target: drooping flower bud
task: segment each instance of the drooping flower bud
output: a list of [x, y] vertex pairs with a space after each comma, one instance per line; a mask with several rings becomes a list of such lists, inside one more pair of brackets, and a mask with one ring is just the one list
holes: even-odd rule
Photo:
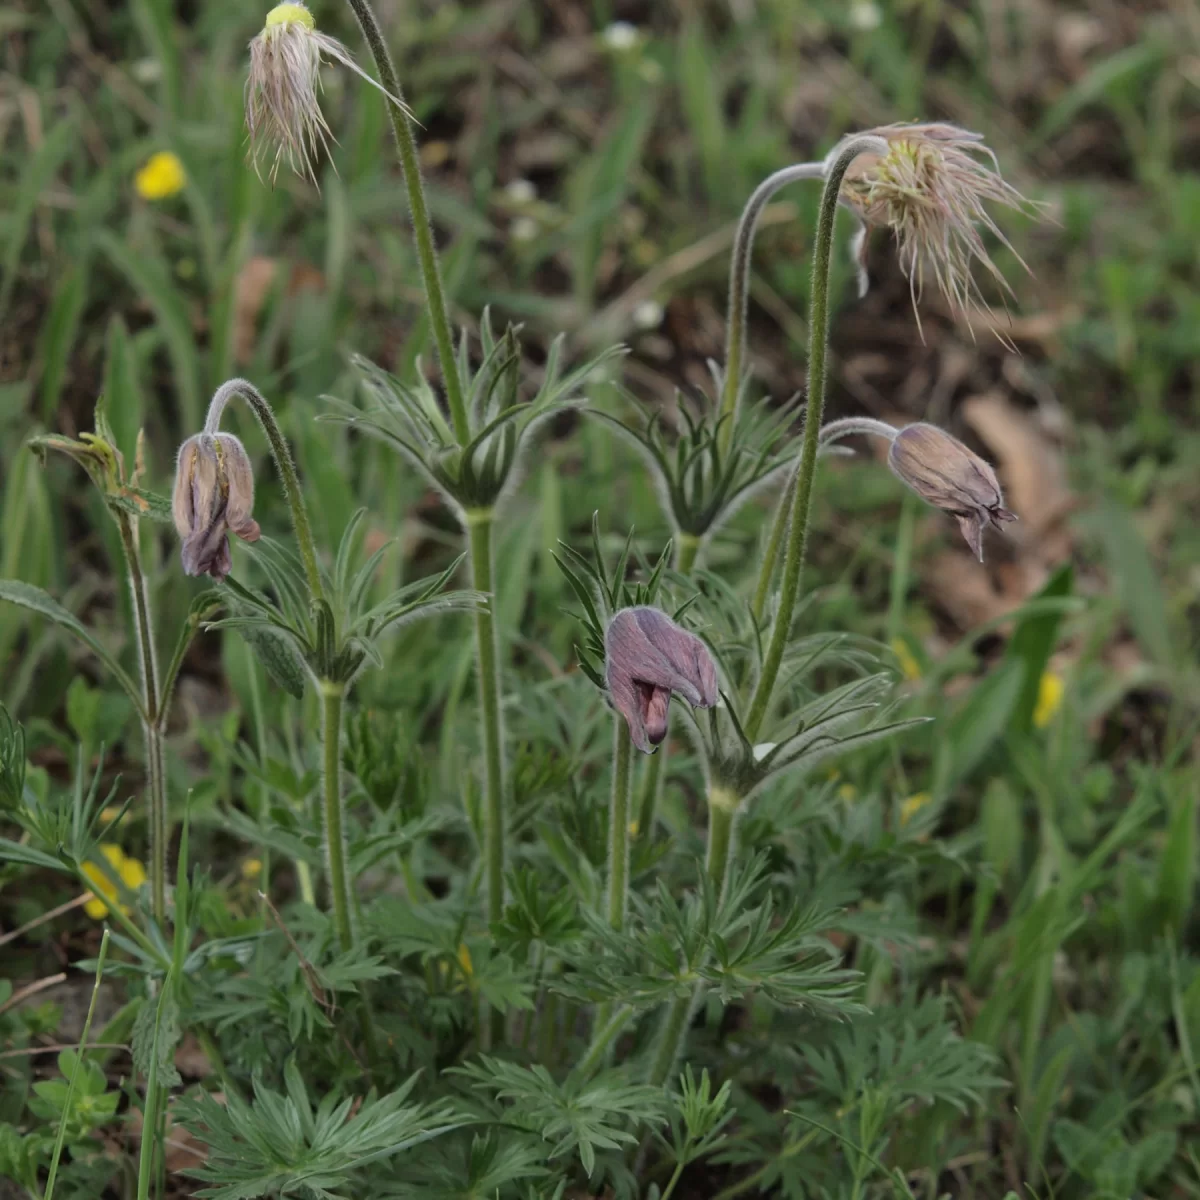
[[670, 699], [674, 691], [694, 707], [713, 707], [718, 701], [717, 671], [709, 650], [701, 639], [680, 627], [664, 613], [653, 607], [630, 607], [617, 612], [608, 625], [605, 638], [606, 676], [611, 701], [627, 722], [633, 744], [647, 754], [666, 737]]
[[251, 518], [255, 485], [250, 461], [240, 441], [229, 433], [202, 433], [186, 439], [179, 452], [173, 499], [174, 522], [183, 542], [181, 558], [185, 572], [190, 575], [207, 574], [220, 582], [230, 573], [232, 563], [227, 534], [232, 533], [248, 542], [257, 541], [260, 535], [259, 525]]
[[986, 526], [1017, 520], [1016, 515], [1003, 507], [1003, 495], [992, 467], [958, 440], [938, 427], [927, 423], [916, 423], [899, 430], [891, 443], [888, 458], [890, 469], [908, 486], [925, 501], [955, 516], [966, 541], [978, 559], [983, 560], [982, 532]]
[[[986, 229], [1011, 250], [1011, 246], [984, 205], [989, 201], [1028, 213], [1038, 208], [999, 175], [994, 154], [978, 134], [945, 124], [894, 124], [865, 132], [884, 139], [890, 148], [886, 155], [861, 154], [846, 173], [839, 197], [867, 227], [888, 227], [896, 238], [901, 268], [910, 282], [914, 311], [922, 290], [925, 270], [929, 269], [952, 311], [960, 314], [971, 308], [986, 312], [988, 307], [971, 272], [972, 263], [977, 260], [1007, 293], [1012, 290], [989, 255], [980, 231]], [[855, 247], [861, 272], [864, 243], [856, 238]], [[836, 158], [840, 145], [825, 159], [828, 164]]]
[[245, 113], [256, 170], [263, 154], [270, 160], [270, 177], [273, 183], [284, 156], [295, 173], [315, 179], [314, 162], [326, 150], [332, 134], [319, 105], [320, 71], [324, 59], [336, 61], [375, 87], [410, 117], [410, 110], [357, 65], [347, 49], [336, 39], [317, 30], [314, 19], [303, 3], [280, 3], [268, 13], [263, 30], [250, 42], [250, 67], [245, 90]]

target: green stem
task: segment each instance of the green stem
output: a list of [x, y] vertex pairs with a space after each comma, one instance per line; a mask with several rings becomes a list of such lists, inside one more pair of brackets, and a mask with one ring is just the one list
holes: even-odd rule
[[[460, 445], [467, 445], [471, 436], [461, 382], [458, 373], [443, 287], [412, 126], [406, 112], [390, 100], [385, 100], [396, 141], [408, 199], [419, 263], [427, 301], [427, 309], [440, 363], [454, 430]], [[397, 100], [403, 100], [398, 77], [383, 33], [369, 0], [348, 0], [366, 39], [384, 89]]]
[[665, 764], [669, 754], [669, 745], [665, 740], [657, 752], [647, 759], [643, 773], [636, 826], [636, 836], [640, 838], [649, 837], [653, 828], [662, 791], [662, 783], [665, 772]]
[[60, 1118], [43, 1200], [52, 1200], [56, 1177], [64, 1143], [67, 1123], [71, 1113], [72, 1102], [79, 1073], [82, 1068], [94, 1016], [108, 950], [110, 931], [106, 927], [103, 932], [97, 962], [94, 986], [76, 1053], [76, 1058], [69, 1083]]
[[267, 437], [283, 487], [311, 595], [314, 600], [324, 600], [324, 591], [320, 576], [314, 540], [294, 461], [273, 410], [261, 393], [247, 380], [236, 378], [223, 383], [213, 396], [205, 422], [204, 433], [210, 435], [218, 431], [222, 413], [229, 400], [238, 395], [247, 402]]
[[[709, 831], [706, 859], [706, 873], [718, 898], [723, 895], [734, 848], [733, 832], [736, 815], [741, 802], [740, 797], [728, 788], [712, 785], [708, 793]], [[682, 1051], [690, 1021], [703, 996], [704, 984], [698, 984], [691, 996], [680, 996], [671, 1001], [663, 1018], [648, 1080], [654, 1086], [664, 1085]]]
[[[466, 515], [473, 588], [488, 595], [487, 604], [475, 615], [479, 693], [485, 766], [484, 852], [486, 913], [489, 924], [502, 919], [504, 902], [505, 834], [503, 745], [502, 741], [498, 638], [495, 617], [493, 531], [494, 513], [489, 509], [471, 511]], [[485, 1042], [500, 1036], [503, 1028], [502, 1014], [494, 1012], [490, 1024], [485, 1023]]]
[[629, 1005], [620, 1007], [603, 1021], [599, 1021], [590, 1046], [585, 1055], [574, 1067], [574, 1073], [585, 1081], [599, 1067], [606, 1057], [612, 1043], [633, 1017], [634, 1011]]
[[810, 339], [808, 369], [808, 395], [802, 451], [789, 502], [789, 525], [780, 601], [762, 669], [746, 722], [746, 734], [753, 740], [758, 735], [766, 715], [789, 637], [798, 596], [801, 572], [803, 566], [825, 396], [828, 325], [829, 280], [837, 206], [842, 179], [854, 159], [863, 152], [880, 152], [881, 139], [871, 136], [848, 138], [828, 169], [821, 200], [814, 251], [812, 287], [810, 297]]
[[764, 616], [780, 548], [786, 533], [790, 508], [791, 491], [796, 477], [793, 474], [779, 499], [775, 512], [769, 536], [764, 550], [754, 597], [752, 604], [752, 611], [756, 622], [761, 626]]
[[165, 924], [168, 822], [164, 756], [162, 746], [162, 723], [159, 702], [159, 681], [148, 595], [135, 524], [125, 512], [117, 512], [117, 521], [129, 579], [129, 586], [135, 618], [134, 629], [139, 654], [145, 715], [143, 730], [146, 757], [150, 842], [150, 874], [152, 911], [155, 922], [162, 928]]
[[631, 740], [627, 723], [620, 714], [615, 713], [608, 850], [609, 881], [607, 906], [609, 923], [615, 929], [623, 929], [628, 898], [629, 843], [629, 809], [632, 757]]
[[737, 408], [742, 389], [743, 361], [746, 339], [749, 281], [754, 237], [761, 214], [773, 195], [783, 187], [795, 181], [821, 178], [824, 173], [824, 163], [813, 162], [793, 165], [776, 172], [763, 181], [750, 197], [743, 211], [736, 233], [730, 272], [727, 312], [727, 338], [720, 414], [725, 420], [720, 433], [720, 447], [723, 452], [728, 449], [737, 415]]
[[350, 950], [353, 943], [352, 907], [347, 868], [340, 776], [340, 747], [344, 689], [341, 684], [322, 679], [320, 685], [323, 721], [323, 794], [325, 838], [334, 924], [342, 951]]

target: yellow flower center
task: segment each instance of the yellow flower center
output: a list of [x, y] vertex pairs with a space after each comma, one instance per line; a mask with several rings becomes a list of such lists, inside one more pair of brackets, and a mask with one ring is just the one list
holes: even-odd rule
[[186, 172], [180, 159], [172, 152], [164, 151], [153, 154], [135, 174], [134, 183], [137, 193], [144, 199], [152, 201], [161, 200], [174, 195], [183, 189], [187, 181]]
[[269, 28], [273, 26], [297, 23], [301, 25], [307, 30], [312, 31], [315, 27], [315, 21], [311, 13], [303, 4], [293, 3], [285, 3], [277, 6], [268, 13], [265, 22], [265, 27]]

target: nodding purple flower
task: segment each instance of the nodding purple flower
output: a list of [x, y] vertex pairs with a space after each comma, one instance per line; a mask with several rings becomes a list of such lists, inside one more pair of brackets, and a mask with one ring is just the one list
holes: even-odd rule
[[916, 423], [899, 430], [891, 442], [888, 459], [891, 470], [922, 499], [956, 517], [964, 538], [977, 558], [983, 560], [983, 531], [986, 526], [1017, 520], [1016, 515], [1003, 507], [1003, 498], [997, 478], [992, 467], [956, 438], [930, 423]]
[[201, 433], [186, 439], [179, 452], [173, 499], [174, 522], [183, 542], [181, 558], [184, 570], [189, 575], [207, 574], [217, 581], [223, 580], [232, 570], [232, 562], [227, 534], [232, 533], [248, 542], [258, 541], [261, 529], [251, 516], [254, 494], [254, 481], [250, 461], [240, 441], [229, 433]]
[[719, 699], [715, 664], [705, 642], [672, 621], [664, 612], [652, 607], [630, 607], [617, 612], [608, 625], [605, 640], [607, 685], [613, 704], [627, 722], [633, 745], [648, 754], [666, 738], [671, 693], [676, 693], [694, 707], [713, 707]]

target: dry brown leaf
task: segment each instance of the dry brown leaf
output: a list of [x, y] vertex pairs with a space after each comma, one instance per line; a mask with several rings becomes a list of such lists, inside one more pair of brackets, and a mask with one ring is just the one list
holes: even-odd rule
[[[244, 263], [235, 282], [234, 305], [234, 351], [236, 363], [243, 364], [252, 357], [257, 333], [258, 319], [275, 282], [279, 267], [279, 260], [265, 256], [253, 256]], [[285, 294], [291, 296], [305, 290], [321, 291], [324, 287], [324, 276], [320, 271], [306, 263], [293, 263], [290, 268]]]

